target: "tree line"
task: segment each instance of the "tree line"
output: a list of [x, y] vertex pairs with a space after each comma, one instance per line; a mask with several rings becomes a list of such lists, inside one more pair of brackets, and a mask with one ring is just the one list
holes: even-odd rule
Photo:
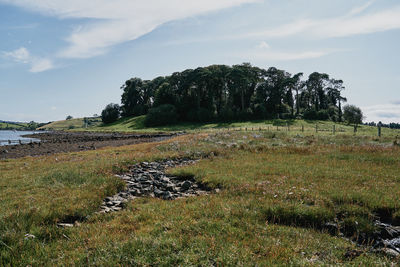
[[369, 123], [365, 123], [364, 125], [373, 126], [380, 126], [385, 128], [396, 129], [400, 129], [400, 123], [387, 123], [377, 122], [379, 123], [371, 122], [367, 122]]
[[204, 122], [215, 121], [230, 121], [260, 119], [290, 119], [301, 118], [311, 120], [330, 120], [339, 122], [343, 121], [342, 103], [348, 100], [341, 95], [345, 88], [342, 80], [332, 78], [326, 73], [313, 72], [305, 80], [302, 73], [292, 74], [286, 71], [271, 67], [265, 70], [247, 63], [237, 65], [230, 66], [224, 65], [214, 65], [176, 72], [169, 76], [156, 78], [152, 80], [143, 80], [139, 78], [132, 78], [126, 81], [121, 88], [123, 90], [120, 111], [122, 117], [148, 115], [148, 124], [157, 124], [157, 120], [174, 121]]

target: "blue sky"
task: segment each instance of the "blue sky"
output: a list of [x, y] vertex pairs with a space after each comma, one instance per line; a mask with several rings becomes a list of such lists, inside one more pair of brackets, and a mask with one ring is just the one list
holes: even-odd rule
[[29, 121], [33, 120], [42, 122], [64, 119], [68, 114], [77, 117], [90, 116], [101, 111], [109, 103], [120, 103], [121, 85], [131, 77], [149, 79], [190, 68], [215, 64], [239, 64], [246, 61], [263, 68], [274, 66], [294, 73], [303, 72], [307, 75], [315, 71], [328, 73], [331, 77], [344, 80], [346, 88], [345, 95], [350, 103], [362, 107], [367, 121], [400, 122], [400, 54], [397, 47], [400, 42], [400, 3], [396, 0], [284, 0], [280, 1], [266, 0], [142, 0], [84, 0], [0, 0], [0, 120]]

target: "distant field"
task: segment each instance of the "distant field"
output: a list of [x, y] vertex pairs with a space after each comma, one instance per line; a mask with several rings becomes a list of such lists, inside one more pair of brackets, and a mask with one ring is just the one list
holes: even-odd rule
[[83, 130], [87, 128], [90, 128], [101, 124], [101, 118], [97, 117], [96, 118], [92, 117], [88, 119], [88, 124], [86, 125], [84, 121], [84, 118], [79, 118], [67, 120], [55, 121], [38, 128], [40, 130], [68, 130], [79, 129]]
[[27, 123], [20, 123], [16, 124], [12, 123], [13, 124], [0, 122], [0, 129], [17, 129], [15, 130], [21, 129], [27, 126]]

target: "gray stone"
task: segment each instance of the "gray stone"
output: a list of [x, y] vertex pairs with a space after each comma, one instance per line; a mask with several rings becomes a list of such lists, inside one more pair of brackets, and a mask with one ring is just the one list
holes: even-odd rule
[[58, 223], [57, 226], [59, 227], [66, 228], [70, 228], [74, 227], [74, 224], [68, 223]]
[[167, 191], [165, 191], [162, 196], [163, 199], [165, 200], [169, 200], [173, 199], [173, 194], [172, 196], [171, 192]]
[[184, 191], [188, 190], [192, 185], [193, 184], [189, 181], [184, 181], [186, 182], [183, 182], [181, 186], [181, 190]]
[[172, 184], [168, 184], [166, 187], [166, 191], [167, 190], [171, 192], [177, 192], [177, 188]]
[[379, 250], [381, 252], [386, 255], [390, 257], [397, 258], [400, 256], [400, 253], [393, 249], [389, 248], [383, 248]]
[[160, 197], [163, 196], [164, 193], [165, 192], [158, 189], [156, 189], [154, 190], [154, 194], [156, 197]]
[[134, 196], [141, 196], [142, 194], [140, 190], [136, 189], [133, 189], [129, 190], [129, 193]]

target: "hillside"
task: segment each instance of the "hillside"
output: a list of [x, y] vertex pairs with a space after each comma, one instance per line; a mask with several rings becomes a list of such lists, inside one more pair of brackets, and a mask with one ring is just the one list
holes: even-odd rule
[[0, 122], [0, 130], [24, 130], [28, 125], [28, 123], [23, 123], [5, 122]]
[[[91, 131], [105, 131], [128, 132], [157, 132], [184, 131], [194, 133], [201, 131], [205, 131], [209, 132], [225, 130], [264, 131], [271, 131], [286, 132], [291, 135], [301, 134], [304, 135], [333, 135], [335, 129], [335, 135], [340, 135], [347, 134], [354, 135], [354, 126], [343, 123], [337, 123], [329, 121], [288, 120], [262, 120], [241, 122], [223, 123], [179, 123], [174, 125], [154, 127], [144, 127], [145, 116], [137, 116], [139, 117], [123, 118], [114, 123], [88, 128]], [[376, 126], [359, 125], [355, 134], [361, 136], [378, 136], [378, 130]], [[386, 128], [382, 128], [382, 136], [393, 137], [399, 135], [399, 130]]]
[[84, 130], [84, 129], [93, 127], [101, 124], [101, 118], [99, 117], [89, 117], [91, 118], [87, 118], [88, 123], [86, 128], [85, 119], [83, 118], [79, 118], [66, 120], [62, 120], [49, 123], [43, 126], [38, 128], [38, 130], [68, 130], [77, 129]]

